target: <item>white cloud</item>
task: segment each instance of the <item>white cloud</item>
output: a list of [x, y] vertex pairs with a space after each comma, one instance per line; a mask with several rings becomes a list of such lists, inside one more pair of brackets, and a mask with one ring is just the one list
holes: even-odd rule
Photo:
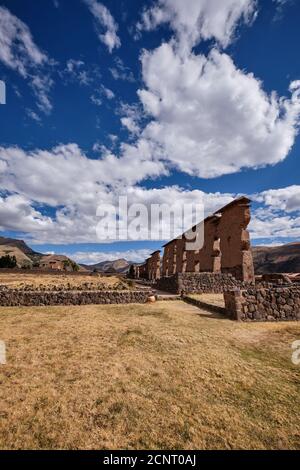
[[100, 98], [94, 94], [90, 97], [92, 103], [97, 106], [102, 106], [103, 103], [101, 98]]
[[132, 185], [150, 176], [155, 177], [163, 173], [164, 169], [163, 165], [158, 161], [151, 160], [150, 156], [152, 152], [148, 143], [145, 141], [140, 143], [138, 148], [133, 149], [124, 145], [121, 158], [110, 153], [97, 160], [88, 158], [76, 144], [61, 145], [50, 151], [39, 150], [30, 152], [26, 152], [16, 147], [0, 148], [0, 180], [1, 188], [10, 192], [16, 192], [24, 194], [30, 199], [52, 206], [61, 205], [79, 201], [97, 201], [102, 195], [103, 188], [114, 186], [114, 187]]
[[117, 34], [118, 26], [111, 14], [109, 10], [101, 3], [94, 0], [83, 0], [88, 6], [91, 12], [95, 19], [98, 32], [99, 39], [106, 45], [110, 53], [112, 52], [114, 48], [118, 48], [122, 45], [120, 39]]
[[33, 66], [42, 66], [47, 60], [47, 56], [38, 47], [34, 42], [30, 31], [26, 24], [24, 23], [10, 12], [7, 8], [0, 6], [0, 59], [6, 66], [19, 72], [23, 77], [27, 77], [29, 73], [29, 69]]
[[18, 72], [23, 78], [28, 79], [34, 92], [38, 99], [38, 107], [48, 115], [52, 108], [49, 98], [49, 93], [52, 86], [53, 82], [46, 71], [46, 66], [53, 63], [45, 53], [41, 51], [34, 41], [27, 25], [14, 15], [6, 8], [0, 6], [0, 60], [5, 66]]
[[41, 123], [41, 119], [39, 115], [34, 111], [28, 108], [27, 110], [26, 108], [26, 112], [28, 116], [29, 117], [33, 120], [37, 122], [37, 123]]
[[61, 73], [61, 76], [66, 78], [72, 81], [76, 82], [82, 86], [87, 86], [91, 84], [92, 80], [92, 78], [89, 73], [85, 68], [85, 62], [81, 60], [69, 59], [66, 64], [65, 70]]
[[268, 238], [278, 240], [281, 238], [300, 238], [300, 185], [293, 185], [288, 187], [277, 189], [272, 189], [264, 191], [259, 194], [253, 194], [252, 199], [262, 205], [259, 208], [253, 211], [253, 219], [250, 226], [253, 238], [257, 239], [262, 238]]
[[144, 10], [141, 21], [136, 25], [139, 32], [143, 30], [152, 30], [164, 23], [169, 23], [175, 34], [182, 51], [188, 51], [201, 40], [215, 39], [218, 43], [224, 47], [228, 46], [233, 37], [237, 26], [241, 19], [246, 23], [251, 22], [255, 17], [256, 0], [159, 0], [150, 8]]
[[[99, 160], [89, 160], [76, 145], [55, 147], [52, 152], [40, 151], [27, 153], [15, 148], [0, 150], [0, 184], [9, 194], [0, 198], [0, 230], [15, 230], [29, 233], [27, 238], [36, 243], [89, 243], [102, 241], [97, 238], [96, 229], [99, 220], [96, 216], [98, 204], [113, 204], [117, 207], [119, 195], [127, 195], [129, 204], [142, 204], [150, 210], [152, 204], [181, 205], [191, 203], [204, 203], [205, 215], [211, 214], [234, 199], [238, 195], [227, 193], [205, 193], [199, 190], [188, 190], [175, 186], [158, 189], [146, 189], [136, 185], [140, 177], [139, 170], [143, 168], [139, 163], [135, 168], [129, 163], [132, 157], [130, 154], [118, 159], [108, 152]], [[294, 238], [300, 237], [300, 186], [291, 186], [286, 188], [264, 191], [251, 197], [261, 205], [258, 209], [254, 209], [250, 227], [253, 239], [263, 239], [278, 240], [289, 237]], [[43, 216], [44, 207], [50, 206], [55, 213], [51, 216]], [[146, 240], [149, 234], [145, 228], [143, 234]]]
[[291, 212], [300, 212], [300, 185], [293, 185], [288, 187], [277, 189], [272, 189], [264, 191], [259, 194], [254, 196], [257, 201], [263, 203], [264, 205], [271, 206], [272, 208], [290, 213]]
[[136, 263], [141, 263], [145, 261], [151, 254], [153, 250], [141, 249], [136, 250], [115, 251], [105, 252], [84, 252], [66, 253], [66, 255], [73, 259], [78, 263], [83, 264], [96, 264], [105, 261], [114, 261], [120, 259], [125, 259], [128, 261]]
[[96, 89], [91, 97], [91, 101], [96, 105], [98, 106], [102, 106], [103, 102], [102, 98], [104, 97], [109, 100], [111, 100], [115, 98], [115, 95], [112, 90], [106, 87], [102, 84], [101, 84], [99, 88], [100, 89]]
[[140, 128], [139, 127], [136, 123], [133, 118], [129, 117], [122, 117], [121, 120], [122, 125], [127, 128], [129, 132], [133, 134], [137, 134], [140, 132]]
[[115, 66], [109, 69], [112, 76], [115, 80], [119, 80], [131, 82], [132, 83], [136, 81], [132, 72], [124, 63], [120, 57], [116, 57], [115, 56], [114, 61]]
[[[137, 147], [123, 145], [122, 156], [118, 158], [111, 154], [108, 149], [99, 148], [103, 152], [101, 159], [90, 159], [74, 144], [54, 148], [51, 152], [39, 150], [27, 153], [17, 148], [0, 149], [0, 183], [2, 190], [11, 195], [17, 195], [25, 200], [28, 207], [36, 214], [36, 207], [49, 207], [54, 215], [45, 219], [47, 223], [42, 226], [39, 219], [44, 219], [41, 214], [31, 221], [30, 227], [23, 223], [23, 218], [19, 217], [19, 226], [29, 233], [36, 243], [59, 243], [100, 242], [95, 231], [99, 220], [96, 216], [98, 204], [114, 204], [117, 208], [119, 195], [127, 195], [129, 204], [141, 203], [150, 208], [151, 204], [181, 204], [193, 201], [199, 202], [203, 200], [208, 211], [212, 211], [232, 200], [232, 194], [217, 194], [207, 195], [200, 191], [185, 191], [178, 187], [148, 190], [135, 185], [146, 177], [161, 175], [164, 170], [160, 162], [151, 160], [150, 156], [153, 152], [146, 141], [140, 141]], [[2, 215], [2, 229], [11, 230], [10, 217]], [[147, 240], [148, 234], [146, 229], [144, 235]]]
[[34, 232], [36, 233], [40, 230], [47, 230], [52, 223], [51, 219], [42, 215], [41, 213], [32, 207], [32, 202], [25, 197], [20, 195], [11, 195], [6, 197], [0, 197], [0, 230], [9, 230], [25, 232]]
[[115, 98], [115, 96], [114, 92], [110, 89], [106, 87], [103, 85], [101, 85], [100, 89], [103, 94], [107, 99], [111, 100]]
[[270, 214], [269, 218], [261, 218], [258, 214], [254, 213], [253, 219], [251, 223], [250, 228], [252, 239], [274, 239], [278, 240], [287, 238], [298, 239], [300, 238], [300, 216], [295, 217], [291, 217], [287, 215], [280, 216], [275, 214], [277, 213]]
[[53, 80], [47, 75], [36, 75], [32, 78], [31, 85], [38, 99], [37, 105], [40, 110], [46, 114], [50, 114], [53, 107], [48, 95], [50, 90], [53, 85]]
[[181, 57], [171, 43], [165, 43], [151, 52], [144, 52], [142, 56], [143, 79], [146, 87], [138, 92], [145, 110], [152, 120], [143, 131], [142, 136], [152, 142], [154, 150], [158, 149], [168, 164], [191, 175], [208, 178], [236, 172], [244, 168], [257, 168], [278, 163], [286, 158], [293, 144], [298, 131], [300, 111], [300, 81], [292, 82], [290, 88], [291, 98], [278, 97], [275, 92], [269, 95], [263, 90], [263, 84], [251, 74], [238, 69], [228, 55], [213, 48], [208, 57], [191, 53]]

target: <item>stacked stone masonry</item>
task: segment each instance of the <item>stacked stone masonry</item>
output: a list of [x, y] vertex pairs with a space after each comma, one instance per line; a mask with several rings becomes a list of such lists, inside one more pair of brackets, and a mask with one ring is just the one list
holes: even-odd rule
[[[254, 282], [254, 268], [249, 234], [247, 228], [251, 219], [250, 206], [250, 200], [245, 197], [240, 197], [207, 218], [177, 238], [164, 245], [164, 252], [161, 264], [159, 252], [153, 253], [143, 266], [137, 270], [137, 277], [143, 277], [150, 280], [155, 280], [172, 276], [178, 273], [216, 273], [231, 274], [238, 280], [248, 282]], [[192, 242], [198, 242], [194, 247]]]
[[205, 293], [222, 293], [228, 290], [239, 287], [247, 287], [250, 285], [234, 278], [231, 274], [213, 273], [178, 273], [171, 276], [162, 278], [157, 282], [156, 287], [161, 290], [171, 292], [177, 294], [181, 294], [196, 293], [200, 294]]
[[244, 321], [287, 321], [300, 320], [300, 286], [289, 286], [285, 287], [274, 287], [266, 289], [262, 288], [251, 288], [244, 290], [238, 290], [227, 292], [224, 295], [226, 312], [229, 317], [235, 320]]
[[0, 306], [8, 307], [23, 306], [42, 306], [46, 305], [50, 306], [61, 305], [78, 305], [101, 304], [118, 304], [141, 303], [146, 303], [149, 296], [149, 292], [137, 291], [59, 291], [55, 292], [31, 291], [24, 291], [9, 289], [0, 292]]

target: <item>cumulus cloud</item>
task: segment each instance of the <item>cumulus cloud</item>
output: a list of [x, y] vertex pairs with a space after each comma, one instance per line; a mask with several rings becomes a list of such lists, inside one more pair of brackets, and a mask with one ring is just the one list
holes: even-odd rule
[[145, 86], [138, 93], [145, 110], [152, 120], [143, 131], [143, 137], [153, 142], [154, 146], [159, 147], [164, 159], [172, 166], [191, 175], [208, 178], [236, 172], [244, 168], [257, 168], [278, 163], [286, 158], [293, 144], [298, 131], [300, 111], [300, 81], [291, 82], [290, 97], [278, 97], [275, 92], [268, 95], [263, 89], [263, 85], [253, 74], [244, 72], [236, 67], [232, 59], [226, 54], [214, 48], [208, 57], [191, 53], [181, 57], [171, 43], [165, 43], [151, 52], [144, 52], [142, 56], [142, 67]]
[[253, 211], [253, 218], [250, 227], [253, 239], [267, 238], [277, 240], [289, 238], [294, 239], [300, 237], [300, 185], [293, 185], [287, 187], [276, 189], [270, 189], [251, 196], [254, 201], [261, 205]]
[[141, 263], [145, 261], [151, 255], [152, 251], [145, 249], [140, 249], [136, 250], [113, 251], [107, 252], [78, 252], [65, 254], [80, 264], [96, 264], [105, 261], [114, 261], [120, 259], [125, 259], [130, 262], [137, 263]]
[[262, 203], [273, 208], [274, 209], [284, 211], [289, 213], [292, 212], [300, 212], [300, 185], [293, 185], [288, 187], [277, 189], [272, 189], [264, 191], [260, 194], [253, 196], [257, 201]]
[[164, 170], [163, 165], [158, 161], [151, 160], [149, 156], [152, 152], [149, 150], [147, 142], [141, 142], [135, 153], [124, 145], [122, 154], [119, 158], [110, 153], [97, 160], [88, 158], [76, 144], [62, 145], [55, 147], [52, 151], [40, 150], [28, 152], [16, 147], [0, 148], [0, 183], [3, 190], [25, 194], [31, 199], [51, 206], [66, 205], [72, 201], [97, 199], [103, 188], [112, 186], [116, 188], [120, 185], [132, 185], [150, 176], [159, 176]]
[[221, 46], [226, 47], [231, 41], [234, 36], [235, 30], [240, 20], [247, 24], [255, 18], [256, 4], [256, 0], [187, 0], [183, 2], [182, 0], [158, 0], [153, 6], [144, 10], [141, 20], [137, 25], [138, 32], [145, 30], [152, 30], [164, 23], [168, 23], [175, 33], [178, 43], [183, 51], [189, 50], [201, 40], [206, 40], [215, 39]]
[[[145, 142], [133, 151], [131, 146], [124, 146], [122, 157], [118, 158], [107, 151], [100, 159], [90, 159], [74, 144], [56, 147], [51, 151], [26, 152], [17, 148], [0, 149], [0, 187], [9, 195], [1, 201], [7, 207], [9, 201], [19, 201], [6, 199], [17, 195], [25, 200], [28, 208], [32, 209], [34, 215], [29, 226], [23, 222], [23, 217], [19, 217], [19, 226], [28, 231], [37, 243], [50, 243], [99, 242], [96, 230], [99, 219], [96, 214], [99, 205], [110, 204], [117, 208], [119, 195], [127, 195], [129, 207], [133, 204], [143, 204], [150, 212], [151, 204], [174, 204], [181, 205], [193, 202], [204, 203], [207, 211], [211, 212], [231, 201], [233, 196], [229, 194], [215, 194], [207, 195], [200, 190], [186, 191], [179, 187], [174, 187], [148, 190], [137, 186], [138, 182], [149, 175], [156, 176], [162, 174], [163, 169], [159, 161], [151, 161], [148, 155], [152, 153]], [[10, 218], [4, 215], [1, 219], [2, 229], [11, 230]], [[42, 214], [47, 208], [51, 208], [52, 216], [44, 220]], [[148, 239], [149, 233], [147, 227], [143, 233], [144, 239]], [[41, 213], [37, 214], [35, 207], [40, 207]], [[40, 220], [46, 221], [46, 225], [41, 225]]]
[[95, 20], [99, 38], [107, 47], [110, 53], [112, 53], [113, 49], [121, 47], [121, 41], [117, 34], [118, 26], [107, 7], [101, 3], [94, 0], [83, 0], [87, 5], [93, 16]]
[[[247, 23], [255, 18], [256, 10], [256, 2], [251, 0], [194, 0], [187, 3], [180, 0], [158, 0], [152, 7], [145, 10], [138, 28], [150, 30], [164, 23], [168, 23], [175, 34], [173, 38], [152, 51], [144, 51], [141, 56], [143, 81], [145, 86], [138, 91], [139, 98], [150, 121], [139, 135], [141, 139], [151, 141], [155, 154], [160, 156], [168, 168], [173, 168], [198, 177], [211, 178], [240, 171], [246, 168], [258, 168], [278, 163], [286, 158], [292, 147], [299, 129], [300, 107], [300, 81], [293, 81], [290, 85], [288, 96], [280, 97], [275, 93], [265, 93], [261, 80], [252, 74], [238, 68], [230, 56], [214, 45], [207, 56], [193, 53], [193, 47], [202, 40], [213, 39], [221, 46], [226, 47], [234, 37], [237, 26], [242, 21]], [[122, 123], [136, 132], [131, 122]]]
[[0, 61], [7, 67], [19, 73], [23, 78], [28, 79], [34, 92], [38, 99], [38, 105], [41, 111], [47, 114], [51, 111], [52, 107], [49, 97], [49, 93], [52, 86], [53, 82], [46, 70], [46, 66], [52, 63], [51, 59], [35, 44], [31, 33], [27, 25], [14, 15], [6, 8], [0, 6]]
[[20, 195], [15, 194], [5, 197], [0, 197], [0, 230], [8, 230], [26, 232], [37, 232], [40, 230], [48, 230], [52, 223], [50, 218], [44, 216], [32, 206], [32, 202], [25, 197]]
[[278, 213], [270, 211], [268, 217], [262, 216], [261, 212], [253, 214], [253, 219], [250, 226], [250, 230], [252, 239], [276, 239], [278, 244], [278, 240], [287, 238], [296, 239], [300, 239], [300, 216], [292, 217], [285, 215], [279, 215]]
[[[255, 2], [250, 0], [192, 0], [188, 6], [180, 0], [160, 0], [156, 5], [144, 12], [139, 28], [150, 30], [163, 23], [168, 23], [174, 32], [174, 38], [152, 51], [144, 51], [141, 56], [143, 86], [138, 92], [141, 106], [129, 106], [121, 112], [121, 122], [135, 139], [132, 143], [120, 142], [120, 152], [117, 156], [100, 143], [94, 148], [101, 153], [99, 159], [91, 159], [75, 144], [61, 145], [51, 150], [26, 151], [16, 147], [0, 148], [0, 185], [5, 194], [0, 201], [1, 230], [25, 230], [38, 243], [96, 242], [97, 208], [100, 203], [116, 204], [118, 195], [127, 194], [130, 203], [141, 203], [148, 207], [152, 204], [203, 202], [207, 215], [231, 201], [236, 194], [207, 194], [198, 190], [186, 190], [176, 186], [157, 189], [145, 189], [137, 185], [144, 180], [166, 175], [174, 168], [194, 176], [210, 178], [239, 171], [244, 168], [257, 168], [278, 163], [287, 157], [298, 131], [300, 111], [300, 81], [290, 83], [290, 97], [280, 97], [275, 93], [265, 93], [262, 82], [252, 74], [239, 69], [228, 55], [219, 51], [233, 40], [239, 21], [249, 22], [255, 13]], [[51, 86], [50, 77], [42, 81], [39, 74], [33, 79], [32, 70], [39, 70], [48, 60], [47, 56], [36, 47], [26, 25], [9, 13], [7, 9], [0, 7], [7, 20], [4, 24], [0, 15], [0, 60], [31, 81], [34, 88], [39, 95], [41, 107], [48, 112], [51, 106], [47, 92]], [[253, 197], [263, 207], [254, 211], [251, 229], [254, 238], [270, 238], [295, 237], [300, 235], [299, 186], [267, 191]], [[95, 18], [99, 29], [99, 36], [111, 52], [120, 45], [116, 23], [105, 6], [95, 0], [85, 0]], [[134, 81], [132, 73], [117, 56], [110, 71], [115, 79]], [[207, 56], [193, 52], [193, 48], [200, 40], [213, 39], [216, 43]], [[113, 99], [113, 92], [103, 86], [90, 97], [97, 105], [104, 98]], [[70, 60], [66, 67], [71, 76], [81, 73], [83, 64]], [[44, 208], [51, 209], [52, 217], [43, 217]]]
[[[200, 190], [189, 190], [176, 186], [148, 189], [138, 186], [140, 166], [132, 168], [129, 155], [121, 157], [127, 160], [128, 174], [120, 160], [110, 154], [98, 160], [91, 160], [75, 145], [57, 147], [50, 152], [45, 151], [25, 152], [15, 148], [0, 150], [0, 185], [7, 193], [0, 198], [0, 231], [11, 230], [26, 232], [29, 240], [35, 243], [51, 243], [56, 244], [104, 242], [97, 237], [97, 227], [99, 220], [96, 209], [102, 204], [110, 204], [118, 208], [118, 195], [127, 195], [129, 207], [133, 204], [142, 204], [151, 214], [151, 207], [156, 204], [171, 206], [178, 208], [188, 204], [203, 204], [205, 217], [233, 200], [238, 195], [233, 193], [206, 193]], [[251, 196], [254, 201], [260, 204], [260, 208], [254, 208], [250, 228], [253, 239], [270, 239], [278, 240], [289, 237], [293, 238], [300, 237], [300, 186], [294, 186], [266, 191]], [[159, 221], [152, 219], [152, 230], [157, 234]], [[142, 232], [145, 241], [150, 238], [147, 227]], [[182, 233], [181, 221], [177, 221], [175, 229]], [[44, 216], [45, 210], [53, 215]]]

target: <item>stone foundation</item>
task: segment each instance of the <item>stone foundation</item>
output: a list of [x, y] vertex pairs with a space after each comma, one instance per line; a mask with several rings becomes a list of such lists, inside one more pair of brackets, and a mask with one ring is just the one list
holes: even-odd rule
[[55, 292], [29, 291], [11, 290], [13, 289], [0, 292], [0, 306], [8, 307], [23, 306], [37, 306], [74, 305], [105, 304], [115, 304], [146, 303], [149, 296], [149, 292], [137, 291], [59, 291]]
[[225, 307], [227, 314], [231, 319], [242, 321], [291, 321], [300, 320], [300, 286], [290, 287], [273, 287], [268, 289], [258, 288], [250, 288], [246, 290], [236, 290], [224, 293]]
[[182, 294], [195, 293], [199, 294], [208, 293], [222, 293], [228, 290], [231, 290], [236, 287], [247, 287], [247, 284], [234, 278], [231, 274], [215, 273], [178, 273], [169, 277], [165, 277], [159, 280], [156, 285], [158, 289], [176, 294]]
[[208, 303], [204, 301], [187, 296], [183, 296], [182, 299], [185, 302], [195, 306], [203, 310], [204, 310], [221, 315], [226, 315], [226, 311], [224, 307], [222, 307]]

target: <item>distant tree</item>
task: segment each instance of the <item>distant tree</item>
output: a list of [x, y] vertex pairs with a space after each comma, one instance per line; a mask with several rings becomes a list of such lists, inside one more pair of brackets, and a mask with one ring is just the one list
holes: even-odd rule
[[80, 268], [79, 267], [73, 260], [71, 263], [72, 264], [72, 268], [74, 272], [78, 272]]
[[131, 265], [129, 269], [128, 276], [130, 279], [134, 279], [135, 277], [135, 269], [134, 265]]
[[66, 271], [71, 271], [75, 272], [79, 271], [79, 266], [73, 261], [68, 259], [63, 261], [64, 269]]
[[14, 256], [7, 255], [0, 258], [0, 269], [12, 269], [17, 267], [17, 261], [15, 256]]
[[22, 265], [22, 269], [27, 270], [31, 269], [32, 267], [31, 263], [27, 261], [24, 261]]

